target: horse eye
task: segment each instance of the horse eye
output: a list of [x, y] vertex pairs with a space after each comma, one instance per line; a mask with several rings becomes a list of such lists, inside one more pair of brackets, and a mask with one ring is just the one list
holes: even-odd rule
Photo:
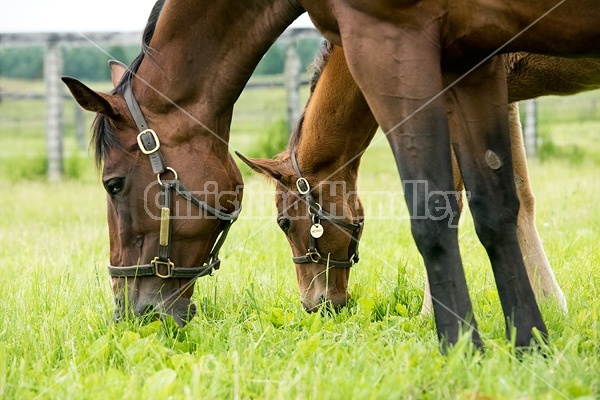
[[290, 224], [291, 226], [290, 220], [286, 218], [282, 218], [277, 221], [279, 226], [281, 230], [285, 233], [290, 229]]
[[109, 195], [114, 196], [116, 195], [123, 189], [125, 181], [125, 178], [121, 177], [117, 177], [119, 178], [112, 178], [104, 182], [104, 185], [105, 189]]

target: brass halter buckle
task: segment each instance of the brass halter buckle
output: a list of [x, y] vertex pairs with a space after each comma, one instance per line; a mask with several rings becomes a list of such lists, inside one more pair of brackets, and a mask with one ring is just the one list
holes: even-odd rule
[[[157, 256], [151, 261], [151, 265], [154, 265], [155, 269], [156, 276], [157, 276], [164, 279], [171, 278], [172, 276], [172, 270], [174, 266], [174, 263], [169, 260], [165, 261], [160, 261]], [[162, 265], [166, 266], [167, 271], [166, 274], [162, 274], [159, 269], [159, 265], [162, 266]]]
[[349, 260], [351, 266], [354, 266], [356, 263], [356, 253], [354, 253]]
[[318, 263], [321, 258], [321, 256], [319, 252], [315, 249], [313, 251], [309, 250], [306, 254], [310, 259], [313, 263]]
[[299, 177], [296, 182], [296, 186], [300, 194], [305, 195], [309, 193], [310, 191], [310, 185], [306, 179], [302, 177]]
[[[150, 129], [147, 129], [140, 132], [137, 137], [137, 141], [140, 149], [144, 154], [149, 155], [154, 153], [159, 150], [160, 146], [160, 142], [157, 135], [154, 130]], [[155, 147], [151, 149], [146, 149], [143, 142], [142, 137], [145, 133], [149, 133], [153, 138], [155, 142]]]

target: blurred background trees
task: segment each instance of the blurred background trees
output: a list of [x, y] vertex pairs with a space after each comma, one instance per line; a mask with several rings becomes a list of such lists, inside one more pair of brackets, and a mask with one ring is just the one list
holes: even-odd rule
[[[139, 46], [112, 46], [108, 48], [106, 53], [100, 52], [96, 47], [80, 47], [63, 48], [64, 74], [75, 77], [84, 81], [110, 81], [110, 73], [105, 63], [109, 59], [116, 59], [126, 64], [130, 63], [139, 52]], [[40, 47], [18, 47], [0, 49], [0, 75], [5, 78], [38, 79], [43, 79], [43, 69], [44, 49]], [[277, 42], [265, 55], [255, 71], [255, 75], [279, 75], [283, 73], [285, 58], [285, 47]], [[319, 39], [298, 39], [297, 49], [304, 71], [312, 61], [321, 42]]]

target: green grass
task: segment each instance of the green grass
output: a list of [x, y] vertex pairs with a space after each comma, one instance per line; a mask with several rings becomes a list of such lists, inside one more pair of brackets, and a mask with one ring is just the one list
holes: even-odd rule
[[551, 97], [538, 99], [538, 132], [541, 142], [539, 153], [541, 161], [553, 158], [566, 159], [574, 163], [580, 163], [586, 158], [594, 161], [596, 165], [600, 165], [600, 95], [598, 90], [569, 97]]
[[[475, 311], [486, 346], [486, 354], [472, 353], [464, 339], [447, 355], [440, 354], [433, 319], [419, 315], [425, 271], [410, 234], [409, 223], [392, 157], [385, 140], [377, 140], [365, 155], [360, 180], [361, 190], [371, 192], [385, 190], [393, 195], [368, 196], [367, 221], [361, 245], [361, 262], [352, 270], [351, 285], [354, 300], [350, 307], [335, 316], [308, 315], [301, 309], [289, 246], [276, 224], [271, 185], [256, 176], [246, 176], [245, 210], [222, 248], [223, 267], [217, 276], [198, 280], [194, 297], [200, 311], [185, 329], [176, 329], [170, 322], [143, 325], [134, 321], [111, 323], [112, 297], [105, 265], [108, 259], [105, 195], [87, 153], [79, 151], [80, 177], [57, 185], [39, 179], [15, 180], [3, 172], [0, 178], [3, 190], [0, 218], [0, 259], [2, 263], [0, 284], [0, 399], [163, 399], [167, 398], [370, 399], [592, 399], [600, 397], [600, 247], [600, 173], [592, 148], [599, 143], [587, 136], [581, 163], [562, 158], [530, 161], [530, 174], [538, 201], [537, 224], [549, 258], [569, 303], [570, 313], [564, 316], [552, 302], [540, 305], [551, 336], [549, 348], [517, 360], [505, 336], [502, 314], [489, 263], [477, 239], [468, 213], [462, 220], [460, 230], [461, 249]], [[236, 110], [232, 144], [247, 152], [284, 112], [277, 90], [244, 93]], [[391, 206], [398, 217], [393, 220], [375, 218], [380, 208]], [[2, 118], [1, 145], [23, 143], [8, 134]], [[17, 159], [19, 153], [0, 147], [3, 166], [8, 154]], [[244, 116], [260, 112], [266, 117], [248, 122]], [[33, 131], [22, 137], [35, 141]]]

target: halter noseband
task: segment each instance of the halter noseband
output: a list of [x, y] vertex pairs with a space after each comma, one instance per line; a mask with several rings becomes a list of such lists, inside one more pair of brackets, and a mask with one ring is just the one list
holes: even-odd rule
[[[303, 197], [307, 203], [312, 225], [309, 234], [309, 246], [307, 252], [304, 256], [292, 257], [292, 261], [296, 264], [316, 263], [332, 267], [346, 268], [351, 267], [359, 261], [358, 247], [364, 223], [364, 221], [353, 223], [347, 222], [323, 210], [320, 204], [316, 202], [311, 193], [311, 188], [309, 183], [302, 175], [299, 168], [295, 153], [292, 151], [291, 156], [292, 165], [297, 177], [296, 185], [301, 197]], [[323, 235], [323, 228], [320, 223], [322, 219], [327, 220], [343, 228], [348, 229], [351, 233], [351, 239], [348, 250], [348, 261], [323, 258], [317, 250], [317, 239]]]
[[[157, 256], [148, 264], [129, 266], [108, 266], [108, 270], [111, 277], [130, 277], [157, 276], [161, 278], [174, 278], [193, 279], [208, 275], [213, 275], [220, 267], [220, 261], [218, 253], [224, 242], [231, 226], [237, 219], [242, 207], [229, 214], [216, 209], [194, 195], [178, 180], [178, 175], [174, 169], [166, 166], [164, 159], [160, 150], [160, 142], [157, 135], [148, 125], [135, 98], [130, 84], [126, 84], [124, 91], [124, 98], [132, 116], [140, 132], [137, 139], [141, 151], [149, 157], [153, 171], [157, 176], [157, 180], [161, 187], [161, 193], [162, 201], [160, 217], [159, 247]], [[176, 267], [169, 257], [170, 251], [172, 219], [171, 214], [172, 192], [174, 191], [191, 203], [218, 218], [223, 226], [221, 233], [203, 265], [199, 267]], [[174, 179], [167, 182], [160, 179], [161, 175], [169, 171], [174, 174]]]

